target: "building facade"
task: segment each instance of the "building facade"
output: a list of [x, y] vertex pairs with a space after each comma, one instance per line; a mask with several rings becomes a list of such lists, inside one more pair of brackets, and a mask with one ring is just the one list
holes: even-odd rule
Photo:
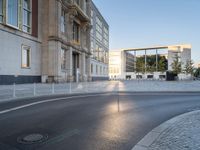
[[132, 78], [132, 74], [134, 71], [135, 66], [135, 62], [136, 58], [135, 57], [132, 53], [123, 51], [119, 51], [117, 50], [115, 51], [110, 51], [109, 54], [109, 77], [111, 80], [118, 79], [130, 79]]
[[91, 38], [91, 25], [90, 21], [91, 15], [91, 0], [16, 0], [0, 0], [0, 54], [0, 84], [22, 83], [45, 82], [54, 82], [77, 81], [87, 81], [91, 80], [91, 54], [90, 50]]
[[42, 7], [38, 7], [40, 2], [41, 1], [35, 0], [0, 0], [0, 84], [9, 84], [16, 83], [41, 82], [42, 58], [41, 60], [42, 52], [42, 26], [38, 23], [42, 21]]
[[[188, 61], [191, 61], [191, 45], [175, 45], [171, 46], [163, 46], [146, 48], [142, 48], [124, 49], [116, 51], [110, 51], [109, 54], [109, 75], [110, 79], [131, 79], [142, 78], [147, 79], [145, 78], [158, 79], [165, 78], [166, 74], [166, 71], [172, 71], [172, 64], [176, 57], [177, 56], [178, 56], [181, 63], [182, 70], [184, 70], [185, 66]], [[167, 49], [168, 53], [165, 55], [161, 54], [163, 55], [158, 54], [158, 49], [162, 50], [163, 49]], [[155, 50], [157, 54], [153, 55], [147, 55], [147, 50]], [[191, 77], [184, 75], [186, 74], [180, 74], [178, 78], [183, 79], [189, 78]], [[146, 55], [137, 55], [138, 50], [139, 51], [144, 51]], [[153, 62], [151, 66], [149, 64], [149, 61], [152, 61], [152, 57], [153, 58]], [[161, 60], [165, 65], [158, 65], [160, 64]], [[155, 70], [151, 72], [151, 67]], [[165, 58], [164, 62], [161, 59], [161, 58]], [[142, 69], [138, 68], [141, 67]], [[142, 59], [142, 64], [141, 62]]]
[[61, 82], [66, 81], [85, 81], [89, 80], [90, 76], [90, 28], [91, 30], [90, 22], [90, 18], [91, 0], [42, 0], [43, 12], [44, 19], [42, 23], [43, 30], [42, 55], [42, 82], [49, 80], [50, 82], [55, 81]]
[[91, 59], [91, 65], [90, 63], [91, 69], [91, 77], [93, 81], [100, 80], [107, 80], [109, 79], [108, 70], [108, 61], [109, 43], [109, 26], [93, 2], [92, 1], [91, 8], [91, 23], [92, 27], [91, 32], [91, 54], [92, 52]]

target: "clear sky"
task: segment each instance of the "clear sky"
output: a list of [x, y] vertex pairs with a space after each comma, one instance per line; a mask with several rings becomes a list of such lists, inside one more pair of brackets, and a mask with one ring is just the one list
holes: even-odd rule
[[192, 44], [192, 59], [196, 62], [200, 62], [200, 0], [122, 0], [92, 0], [96, 5], [104, 17], [107, 21], [110, 27], [110, 49], [131, 48], [143, 47], [147, 47], [161, 45]]

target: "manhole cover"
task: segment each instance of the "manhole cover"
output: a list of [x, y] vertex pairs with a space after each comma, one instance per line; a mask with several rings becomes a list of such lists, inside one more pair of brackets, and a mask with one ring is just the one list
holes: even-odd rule
[[47, 140], [48, 136], [46, 135], [44, 135], [36, 133], [37, 134], [31, 134], [23, 136], [18, 138], [18, 142], [24, 144], [31, 144], [40, 143], [46, 140]]

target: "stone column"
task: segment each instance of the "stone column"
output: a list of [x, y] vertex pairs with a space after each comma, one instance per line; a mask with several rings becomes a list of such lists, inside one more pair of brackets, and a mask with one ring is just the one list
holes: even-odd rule
[[61, 25], [60, 21], [62, 20], [60, 20], [62, 8], [61, 2], [60, 1], [50, 0], [49, 1], [49, 36], [53, 36], [60, 37], [60, 32], [61, 34], [60, 30], [61, 28], [60, 23]]
[[91, 72], [91, 59], [89, 55], [86, 57], [86, 69], [87, 79], [88, 81], [92, 81]]
[[72, 66], [72, 62], [73, 64], [72, 59], [72, 48], [70, 47], [68, 51], [67, 49], [66, 56], [66, 63], [67, 61], [66, 65], [67, 63], [66, 67], [67, 71], [68, 81], [73, 81], [73, 72], [72, 68], [73, 70]]
[[79, 64], [80, 62], [80, 68], [81, 80], [84, 81], [86, 74], [86, 58], [85, 53], [82, 53], [80, 56], [79, 60], [80, 60]]
[[49, 51], [45, 54], [47, 54], [48, 61], [47, 59], [48, 67], [48, 78], [49, 82], [57, 82], [59, 79], [61, 72], [60, 59], [60, 55], [61, 43], [57, 40], [60, 36], [60, 21], [62, 6], [60, 1], [50, 0], [49, 1], [48, 16], [48, 27], [47, 46], [47, 51]]

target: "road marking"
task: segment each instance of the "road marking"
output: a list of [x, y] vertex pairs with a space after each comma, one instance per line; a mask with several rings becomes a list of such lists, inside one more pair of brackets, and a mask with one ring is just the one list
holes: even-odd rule
[[[59, 98], [46, 100], [35, 102], [28, 104], [23, 105], [16, 107], [8, 109], [1, 111], [0, 110], [0, 115], [3, 114], [7, 113], [21, 109], [32, 106], [45, 103], [57, 101], [67, 100], [68, 99], [79, 98], [92, 97], [104, 95], [108, 95], [108, 94], [108, 93], [104, 94], [100, 94], [92, 95], [75, 96], [67, 97], [63, 98]], [[109, 96], [110, 95], [111, 95], [113, 94], [109, 94]]]

